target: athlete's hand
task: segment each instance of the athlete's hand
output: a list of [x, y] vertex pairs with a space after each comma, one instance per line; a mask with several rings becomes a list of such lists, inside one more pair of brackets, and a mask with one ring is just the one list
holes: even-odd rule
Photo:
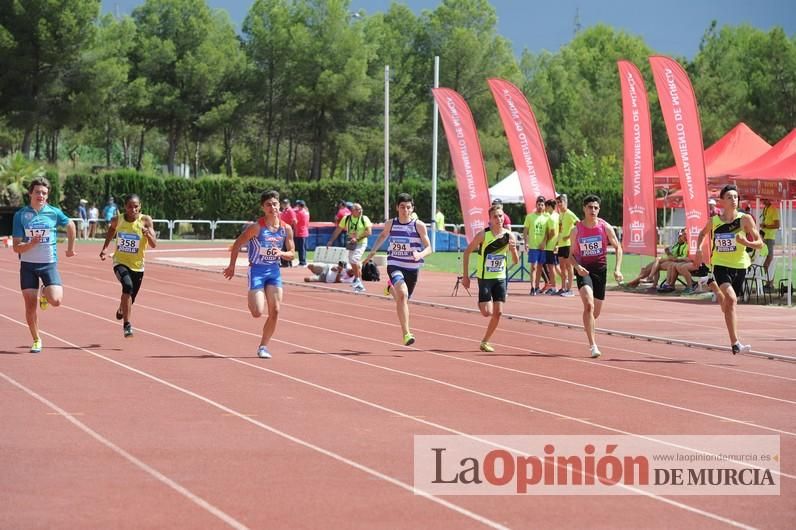
[[100, 259], [104, 261], [106, 258], [107, 254], [105, 249], [103, 249], [100, 253], [99, 255]]
[[585, 267], [578, 265], [577, 265], [575, 269], [579, 276], [584, 277], [589, 275], [589, 271]]
[[67, 249], [66, 252], [66, 257], [72, 257], [76, 255], [76, 252], [72, 249]]
[[465, 289], [469, 289], [470, 285], [470, 277], [467, 275], [463, 275], [461, 278], [461, 284]]
[[416, 250], [414, 250], [412, 254], [413, 258], [415, 261], [419, 261], [422, 259], [423, 259], [420, 252]]
[[30, 246], [34, 246], [42, 242], [42, 236], [41, 234], [37, 234], [33, 236], [32, 236], [28, 242], [29, 247]]
[[614, 271], [614, 276], [615, 280], [619, 283], [623, 281], [623, 273], [622, 275], [621, 271]]
[[224, 269], [223, 274], [225, 278], [230, 279], [234, 277], [235, 271], [235, 265], [233, 264]]

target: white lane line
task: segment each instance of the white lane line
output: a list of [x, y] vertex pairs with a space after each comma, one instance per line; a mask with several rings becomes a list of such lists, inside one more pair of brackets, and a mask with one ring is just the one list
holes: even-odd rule
[[[243, 530], [248, 528], [242, 523], [178, 483], [115, 444], [80, 421], [71, 414], [62, 409], [52, 402], [1, 371], [0, 376], [10, 384], [16, 387], [54, 411], [54, 413], [61, 416], [85, 433], [141, 470], [175, 491], [233, 528]], [[43, 333], [72, 346], [76, 346], [48, 333]], [[10, 318], [12, 322], [21, 323]], [[4, 314], [0, 316], [7, 318]]]
[[[781, 379], [796, 382], [796, 378], [787, 377], [774, 374], [763, 373], [750, 370], [717, 365], [710, 363], [692, 361], [688, 363], [714, 368], [769, 378]], [[221, 290], [154, 278], [151, 280], [170, 285], [181, 286], [239, 298], [239, 294]], [[681, 359], [631, 349], [611, 346], [609, 350], [639, 355], [650, 358], [679, 361]], [[502, 334], [517, 334], [523, 337], [530, 337], [542, 339], [551, 339], [551, 335], [540, 335], [523, 331], [513, 330], [505, 327], [500, 329]], [[709, 386], [733, 392], [746, 393], [745, 391], [703, 383], [689, 379], [675, 378], [675, 380], [693, 384]], [[346, 294], [352, 294], [342, 290], [324, 286], [314, 285], [309, 286], [297, 283], [296, 286], [306, 287], [318, 290]], [[450, 323], [460, 323], [460, 321], [439, 317], [433, 314], [423, 314], [423, 319], [430, 319]], [[583, 341], [556, 337], [552, 340], [581, 346]], [[604, 369], [625, 370], [633, 370], [628, 368], [609, 365], [603, 362], [595, 364]], [[635, 373], [644, 374], [651, 377], [667, 378], [671, 377], [635, 369]], [[344, 305], [361, 309], [362, 305], [353, 302], [337, 301], [337, 305]], [[314, 299], [311, 295], [300, 292], [291, 292], [291, 298], [300, 297]], [[394, 308], [371, 307], [372, 310], [394, 314]], [[562, 359], [575, 362], [594, 362], [584, 359], [579, 359], [563, 356]], [[301, 306], [282, 302], [284, 307], [290, 307], [301, 308]], [[452, 310], [469, 311], [465, 308], [451, 306]], [[79, 267], [94, 270], [91, 266], [79, 265]], [[421, 330], [425, 333], [435, 334], [435, 331]], [[512, 346], [501, 344], [501, 346], [523, 350]], [[326, 313], [337, 314], [336, 312], [317, 310]], [[780, 399], [761, 395], [761, 397], [772, 399]], [[78, 276], [89, 278], [90, 276], [78, 274]], [[196, 270], [188, 267], [187, 270]], [[421, 308], [425, 306], [417, 306]]]
[[[138, 331], [181, 346], [225, 359], [328, 392], [389, 413], [454, 434], [458, 434], [488, 444], [495, 445], [493, 442], [429, 421], [391, 409], [370, 401], [281, 372], [224, 355], [219, 353], [146, 330], [138, 328]], [[48, 333], [43, 333], [92, 355], [161, 383], [169, 387], [206, 402], [242, 419], [307, 447], [316, 448], [313, 444], [301, 440], [230, 409], [209, 399], [182, 388], [148, 373], [69, 342], [64, 339]], [[700, 516], [721, 522], [737, 528], [750, 529], [755, 528], [741, 522], [636, 488], [618, 483], [618, 487], [623, 487], [648, 498]], [[417, 489], [391, 478], [385, 476], [388, 481], [413, 492], [457, 511], [461, 510], [470, 513], [468, 510], [433, 496], [422, 490]], [[115, 321], [73, 308], [67, 308], [71, 310], [115, 325]], [[318, 447], [319, 451], [331, 457], [348, 463], [346, 458]], [[349, 464], [370, 474], [369, 468], [353, 462]], [[618, 432], [660, 442], [652, 438], [610, 429]], [[242, 334], [256, 335], [252, 333], [241, 332], [224, 326], [219, 326]], [[22, 326], [23, 323], [0, 314], [3, 317]], [[325, 353], [312, 347], [304, 349], [320, 353]], [[329, 354], [336, 359], [349, 360], [345, 357]], [[697, 452], [704, 452], [681, 446], [667, 444]], [[381, 479], [381, 473], [374, 471], [371, 475]], [[299, 348], [305, 347], [299, 345], [278, 341]], [[497, 523], [492, 528], [504, 528]], [[517, 451], [516, 447], [507, 449]], [[597, 425], [590, 422], [584, 422], [591, 425]], [[431, 379], [425, 377], [419, 376], [423, 379]], [[472, 514], [478, 517], [483, 517], [477, 514]], [[577, 420], [576, 418], [566, 417], [570, 419]], [[200, 320], [187, 317], [191, 320]]]
[[[796, 401], [742, 390], [735, 388], [712, 384], [699, 381], [628, 368], [610, 365], [601, 360], [597, 362], [588, 360], [562, 356], [561, 358], [571, 362], [586, 363], [599, 368], [623, 371], [700, 386], [708, 388], [796, 405]], [[612, 347], [611, 350], [633, 353], [655, 358], [670, 360], [679, 360], [679, 359], [632, 350]], [[415, 328], [423, 333], [463, 340], [469, 340], [476, 344], [479, 340], [445, 334], [434, 331]], [[523, 337], [533, 337], [547, 339], [551, 337], [507, 329], [501, 329], [502, 334], [510, 333], [519, 335]], [[202, 301], [191, 299], [191, 302], [248, 313], [247, 311]], [[796, 379], [768, 374], [738, 370], [733, 370], [769, 377], [795, 381]], [[517, 351], [528, 353], [529, 349], [495, 342], [494, 344]], [[432, 318], [436, 320], [450, 323], [461, 324], [459, 321], [424, 315], [424, 318]], [[581, 345], [582, 342], [557, 337], [552, 340]], [[188, 287], [188, 285], [164, 280], [155, 280], [167, 284]], [[184, 300], [189, 300], [187, 298], [162, 292], [158, 294]], [[349, 315], [351, 319], [370, 322], [370, 319]], [[317, 309], [316, 312], [338, 315], [338, 312]], [[692, 363], [715, 368], [729, 369], [726, 367], [718, 367], [705, 363]], [[221, 293], [233, 296], [238, 296], [224, 291], [205, 289], [217, 293]], [[289, 307], [300, 308], [300, 306], [282, 302], [283, 307]], [[398, 328], [396, 324], [389, 322], [384, 325]], [[391, 309], [390, 314], [395, 313]], [[83, 277], [89, 276], [78, 274]]]
[[[151, 374], [78, 345], [56, 335], [41, 331], [42, 335], [55, 339], [67, 345], [137, 374], [219, 409], [224, 413], [238, 418], [278, 436], [340, 462], [411, 493], [425, 498], [488, 527], [502, 530], [506, 527], [481, 515], [417, 488], [355, 461], [252, 418], [249, 414], [239, 412], [211, 399]], [[149, 334], [195, 350], [204, 352], [220, 358], [239, 361], [200, 347], [194, 346], [138, 328], [136, 332]], [[67, 309], [116, 324], [114, 321], [72, 308]], [[0, 317], [27, 328], [27, 324], [0, 313]], [[120, 454], [128, 455], [132, 459], [136, 458], [117, 447]], [[86, 433], [95, 434], [89, 428], [85, 427]], [[45, 401], [48, 405], [60, 412], [58, 408]], [[117, 448], [108, 441], [109, 447]], [[70, 417], [70, 421], [80, 423]], [[0, 371], [0, 376], [7, 377]], [[284, 375], [277, 372], [272, 372], [278, 375]], [[146, 466], [142, 461], [135, 460]]]

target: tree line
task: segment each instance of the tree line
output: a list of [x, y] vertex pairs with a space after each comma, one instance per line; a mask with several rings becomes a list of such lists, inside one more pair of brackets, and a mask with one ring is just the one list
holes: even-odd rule
[[[0, 0], [0, 154], [20, 151], [31, 158], [155, 172], [162, 162], [172, 175], [179, 164], [190, 166], [191, 174], [244, 175], [286, 182], [337, 179], [372, 182], [383, 178], [384, 65], [390, 65], [390, 169], [394, 180], [427, 179], [431, 173], [433, 56], [440, 56], [440, 84], [460, 92], [469, 103], [476, 121], [491, 183], [514, 168], [486, 78], [506, 78], [521, 87], [536, 113], [559, 188], [582, 187], [583, 181], [611, 187], [621, 182], [622, 122], [617, 59], [630, 59], [643, 71], [650, 97], [657, 168], [673, 161], [646, 57], [655, 53], [641, 37], [600, 24], [580, 31], [558, 51], [514, 55], [510, 41], [498, 34], [496, 11], [487, 0], [445, 0], [435, 9], [416, 14], [397, 1], [384, 13], [352, 13], [348, 0], [254, 0], [238, 32], [225, 10], [211, 10], [204, 0], [147, 0], [126, 17], [101, 16], [99, 0]], [[773, 144], [796, 125], [796, 41], [779, 27], [766, 32], [746, 25], [718, 27], [714, 22], [706, 30], [694, 59], [679, 58], [693, 81], [701, 112], [705, 144], [709, 145], [741, 120]], [[451, 168], [444, 139], [440, 144], [440, 178], [450, 178]]]

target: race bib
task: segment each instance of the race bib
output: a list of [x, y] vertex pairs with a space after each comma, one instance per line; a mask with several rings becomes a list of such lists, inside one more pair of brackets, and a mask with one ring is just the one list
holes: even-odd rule
[[259, 254], [263, 259], [264, 261], [273, 262], [279, 260], [280, 248], [271, 246], [272, 247], [260, 247]]
[[132, 254], [138, 253], [140, 246], [140, 238], [138, 234], [132, 233], [117, 233], [117, 252]]
[[506, 256], [502, 254], [487, 254], [485, 261], [485, 266], [486, 272], [495, 273], [503, 272], [505, 270], [506, 262]]
[[411, 243], [409, 238], [401, 237], [392, 237], [390, 240], [389, 251], [392, 256], [397, 257], [408, 257], [412, 255], [412, 250]]
[[736, 237], [735, 233], [716, 233], [715, 236], [715, 247], [717, 252], [721, 252], [730, 253], [736, 251]]
[[41, 243], [50, 243], [50, 239], [51, 229], [47, 225], [41, 224], [32, 224], [27, 228], [25, 229], [25, 233], [26, 237], [30, 239], [36, 236], [41, 236]]
[[579, 238], [579, 247], [581, 256], [600, 256], [603, 252], [603, 243], [602, 238], [599, 234], [594, 236], [590, 236]]

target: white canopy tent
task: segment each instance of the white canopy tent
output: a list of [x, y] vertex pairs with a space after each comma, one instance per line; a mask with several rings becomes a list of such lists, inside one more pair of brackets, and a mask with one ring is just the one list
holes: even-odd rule
[[492, 200], [499, 199], [504, 203], [525, 203], [517, 171], [514, 171], [493, 186], [489, 188], [489, 193]]

